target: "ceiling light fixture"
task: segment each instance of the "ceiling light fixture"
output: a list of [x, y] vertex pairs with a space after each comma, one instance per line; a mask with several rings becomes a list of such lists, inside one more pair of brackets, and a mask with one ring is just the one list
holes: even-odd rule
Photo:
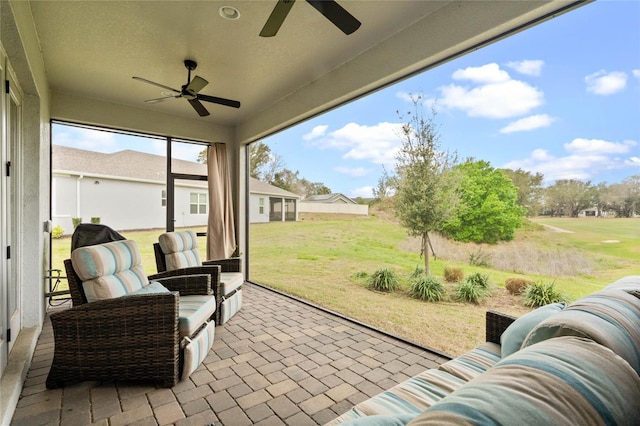
[[239, 19], [240, 15], [240, 14], [239, 10], [234, 7], [230, 6], [223, 6], [219, 8], [219, 13], [222, 18], [229, 20], [235, 20]]

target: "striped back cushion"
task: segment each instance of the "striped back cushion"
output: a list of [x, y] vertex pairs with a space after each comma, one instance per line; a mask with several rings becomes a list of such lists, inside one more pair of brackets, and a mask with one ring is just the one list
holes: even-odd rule
[[566, 336], [547, 340], [521, 350], [502, 360], [494, 367], [430, 407], [408, 424], [412, 426], [440, 424], [455, 425], [510, 425], [519, 424], [544, 425], [632, 425], [640, 418], [640, 378], [626, 362], [609, 349], [590, 340], [571, 336]]
[[165, 233], [159, 236], [159, 242], [161, 249], [165, 256], [166, 266], [168, 271], [194, 266], [200, 266], [201, 264], [198, 248], [197, 239], [197, 235], [192, 231], [182, 231], [178, 232], [173, 232]]
[[141, 265], [141, 257], [136, 243], [130, 239], [108, 243], [78, 248], [72, 252], [71, 259], [74, 269], [83, 283], [83, 288], [88, 302], [113, 298], [123, 296], [140, 289], [149, 284], [148, 279]]
[[566, 309], [547, 318], [529, 333], [524, 342], [522, 348], [547, 339], [560, 336], [575, 336], [588, 338], [611, 349], [615, 353], [623, 358], [640, 374], [640, 300], [631, 294], [621, 290], [611, 289], [597, 292], [578, 300], [570, 305]]
[[631, 276], [623, 277], [605, 288], [605, 290], [612, 289], [616, 289], [625, 291], [639, 298], [640, 298], [640, 275], [633, 275]]

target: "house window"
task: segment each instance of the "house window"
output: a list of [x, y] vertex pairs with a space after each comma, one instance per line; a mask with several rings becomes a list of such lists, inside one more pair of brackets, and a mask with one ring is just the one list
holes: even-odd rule
[[190, 193], [190, 214], [207, 214], [207, 195], [202, 193]]
[[259, 213], [260, 215], [264, 214], [264, 198], [260, 197], [262, 198], [259, 198]]
[[162, 207], [166, 207], [167, 201], [166, 190], [162, 190], [161, 193], [161, 205]]

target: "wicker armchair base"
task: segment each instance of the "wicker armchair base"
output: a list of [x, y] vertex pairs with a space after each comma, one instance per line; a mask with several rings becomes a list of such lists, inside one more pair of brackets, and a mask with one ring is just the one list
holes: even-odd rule
[[54, 358], [46, 383], [47, 388], [56, 388], [72, 383], [84, 381], [136, 380], [147, 380], [156, 382], [163, 387], [173, 387], [179, 380], [180, 353], [178, 327], [178, 293], [167, 293], [129, 296], [85, 304], [51, 315], [55, 341]]

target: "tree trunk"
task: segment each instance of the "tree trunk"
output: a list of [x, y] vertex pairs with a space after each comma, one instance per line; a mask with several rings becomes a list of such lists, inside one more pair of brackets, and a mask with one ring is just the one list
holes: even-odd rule
[[429, 244], [428, 233], [424, 232], [422, 240], [422, 245], [423, 245], [422, 249], [424, 260], [424, 272], [425, 276], [429, 276], [430, 274], [429, 257]]

